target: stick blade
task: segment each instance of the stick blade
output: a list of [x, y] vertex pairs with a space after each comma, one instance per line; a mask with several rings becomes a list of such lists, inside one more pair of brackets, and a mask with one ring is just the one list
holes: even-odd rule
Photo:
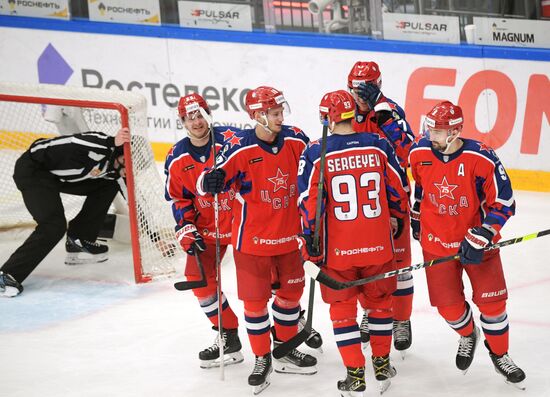
[[179, 291], [186, 291], [192, 289], [200, 288], [205, 287], [207, 286], [207, 282], [204, 280], [200, 280], [202, 281], [186, 281], [178, 282], [174, 283], [174, 288]]
[[304, 329], [292, 338], [285, 342], [284, 342], [275, 348], [272, 353], [275, 359], [280, 359], [290, 353], [290, 351], [296, 348], [304, 342], [309, 337], [311, 330]]
[[318, 280], [318, 277], [321, 270], [317, 265], [310, 261], [305, 261], [303, 266], [305, 271], [309, 276], [315, 280]]

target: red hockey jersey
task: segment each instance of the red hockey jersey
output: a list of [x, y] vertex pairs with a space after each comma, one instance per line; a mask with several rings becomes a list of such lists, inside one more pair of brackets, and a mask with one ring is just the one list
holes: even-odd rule
[[[198, 153], [191, 144], [189, 138], [184, 138], [175, 144], [167, 155], [164, 169], [166, 177], [165, 198], [171, 202], [173, 215], [176, 222], [176, 232], [188, 223], [193, 223], [206, 241], [215, 241], [214, 197], [209, 194], [201, 196], [196, 193], [196, 182], [199, 176], [205, 168], [211, 168], [213, 164], [210, 142], [203, 153]], [[225, 245], [231, 242], [231, 212], [235, 195], [235, 190], [229, 190], [218, 195], [219, 211], [219, 224], [220, 242]], [[221, 149], [224, 141], [230, 138], [239, 130], [232, 127], [215, 127], [216, 145], [217, 152]]]
[[[226, 189], [231, 187], [235, 188], [237, 195], [234, 203], [231, 241], [235, 249], [243, 253], [261, 256], [268, 256], [284, 254], [298, 249], [296, 237], [301, 230], [297, 202], [297, 174], [299, 157], [309, 140], [301, 130], [295, 127], [284, 126], [272, 146], [258, 139], [253, 129], [244, 130], [227, 141], [217, 159], [218, 166], [226, 172]], [[196, 185], [200, 189], [201, 180]]]
[[[505, 223], [515, 212], [515, 203], [509, 177], [495, 152], [481, 142], [463, 138], [463, 146], [456, 152], [450, 155], [445, 155], [431, 148], [431, 142], [424, 137], [412, 146], [409, 158], [410, 165], [415, 183], [415, 200], [420, 202], [421, 244], [424, 250], [435, 255], [444, 256], [455, 254], [469, 228], [485, 224], [499, 232]], [[500, 237], [498, 233], [493, 242], [498, 241]]]
[[[322, 212], [323, 226], [323, 245], [327, 266], [338, 270], [382, 264], [391, 260], [394, 254], [390, 217], [403, 218], [408, 211], [408, 200], [406, 176], [396, 157], [393, 149], [387, 140], [374, 133], [370, 134], [359, 133], [350, 135], [332, 135], [327, 138], [327, 144]], [[315, 220], [320, 163], [321, 147], [320, 141], [309, 144], [301, 157], [298, 181], [300, 195], [299, 202], [303, 223], [304, 233], [312, 234], [315, 227]]]
[[376, 121], [376, 112], [372, 110], [365, 114], [357, 110], [356, 115], [352, 123], [353, 130], [357, 132], [375, 132], [386, 138], [392, 145], [402, 167], [407, 170], [408, 162], [408, 156], [410, 148], [415, 138], [410, 126], [406, 120], [404, 110], [391, 99], [383, 97], [375, 107], [376, 111], [383, 110], [391, 112], [392, 117], [387, 120], [379, 127]]

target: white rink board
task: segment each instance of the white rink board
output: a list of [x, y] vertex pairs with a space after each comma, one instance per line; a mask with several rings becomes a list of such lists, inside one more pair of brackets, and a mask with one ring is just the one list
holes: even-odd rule
[[[272, 85], [282, 90], [294, 111], [285, 122], [301, 127], [312, 138], [320, 136], [321, 129], [318, 119], [318, 102], [326, 91], [345, 88], [348, 73], [356, 60], [373, 60], [379, 63], [383, 74], [383, 93], [405, 107], [415, 134], [421, 125], [420, 115], [430, 109], [435, 99], [448, 99], [468, 109], [467, 119], [475, 114], [475, 122], [467, 127], [470, 132], [476, 127], [480, 132], [492, 130], [498, 120], [497, 131], [482, 135], [495, 148], [507, 168], [550, 171], [550, 126], [548, 122], [550, 82], [550, 62], [469, 58], [280, 46], [165, 39], [5, 28], [0, 28], [0, 52], [4, 55], [0, 67], [0, 74], [3, 80], [38, 83], [37, 60], [48, 45], [52, 45], [74, 71], [66, 84], [78, 86], [117, 86], [139, 90], [148, 98], [151, 140], [155, 142], [173, 142], [183, 136], [182, 128], [177, 128], [175, 109], [168, 106], [177, 102], [177, 96], [194, 87], [209, 98], [209, 103], [218, 108], [214, 113], [215, 121], [246, 127], [250, 125], [250, 120], [239, 104], [247, 89], [262, 85]], [[538, 129], [528, 128], [523, 132], [525, 120], [537, 120]], [[531, 150], [522, 149], [522, 139], [529, 141]], [[482, 90], [488, 81], [488, 89]], [[530, 113], [525, 117], [526, 107]]]

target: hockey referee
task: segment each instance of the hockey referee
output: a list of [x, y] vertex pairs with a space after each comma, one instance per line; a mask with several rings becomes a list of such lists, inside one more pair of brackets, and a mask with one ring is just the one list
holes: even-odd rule
[[[0, 269], [0, 296], [13, 297], [19, 295], [23, 290], [22, 283], [63, 237], [67, 233], [66, 247], [67, 255], [65, 263], [70, 265], [85, 263], [102, 262], [107, 260], [108, 246], [95, 242], [108, 210], [119, 189], [118, 179], [125, 176], [124, 167], [123, 144], [130, 142], [130, 131], [126, 128], [121, 128], [114, 137], [100, 132], [87, 132], [47, 139], [39, 139], [32, 143], [30, 147], [16, 162], [13, 177], [18, 189], [21, 191], [25, 205], [38, 225], [26, 240], [10, 257]], [[86, 197], [82, 208], [75, 218], [67, 224], [60, 193]]]

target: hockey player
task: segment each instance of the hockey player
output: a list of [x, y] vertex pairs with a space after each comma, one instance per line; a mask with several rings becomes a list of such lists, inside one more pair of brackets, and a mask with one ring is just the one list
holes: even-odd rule
[[297, 204], [297, 175], [299, 156], [309, 140], [299, 128], [284, 125], [284, 116], [288, 111], [288, 105], [282, 93], [274, 88], [261, 86], [246, 93], [245, 103], [249, 116], [258, 123], [255, 128], [238, 133], [226, 142], [217, 160], [218, 169], [202, 174], [197, 183], [197, 191], [214, 193], [233, 187], [238, 190], [233, 210], [232, 239], [236, 267], [239, 298], [244, 301], [245, 319], [249, 340], [256, 358], [254, 370], [247, 380], [257, 394], [269, 385], [269, 375], [274, 367], [277, 372], [308, 374], [316, 373], [316, 359], [295, 349], [286, 356], [272, 363], [270, 330], [271, 326], [267, 307], [271, 294], [272, 273], [277, 274], [280, 288], [276, 290], [272, 306], [274, 322], [274, 346], [293, 337], [297, 332], [300, 313], [300, 301], [304, 287], [304, 273], [295, 236], [300, 232], [300, 222]]
[[[214, 198], [211, 194], [201, 197], [196, 194], [195, 187], [197, 179], [204, 169], [213, 165], [212, 140], [208, 123], [200, 112], [199, 107], [209, 114], [210, 110], [206, 102], [199, 94], [193, 93], [180, 98], [178, 106], [178, 112], [188, 136], [175, 144], [167, 155], [165, 166], [166, 183], [165, 196], [171, 203], [173, 215], [176, 222], [176, 235], [181, 245], [188, 255], [185, 271], [185, 275], [189, 281], [201, 280], [201, 276], [195, 255], [198, 253], [205, 272], [207, 287], [193, 289], [203, 311], [212, 324], [214, 329], [218, 332], [218, 306], [216, 267], [216, 242], [214, 207]], [[224, 342], [224, 364], [233, 364], [242, 362], [241, 344], [238, 334], [238, 320], [227, 299], [222, 292], [222, 338]], [[219, 206], [220, 259], [224, 256], [231, 239], [231, 210], [235, 193], [233, 189], [218, 196]], [[220, 367], [220, 348], [217, 336], [214, 345], [198, 353], [202, 368]], [[224, 140], [231, 138], [238, 130], [230, 127], [214, 127], [215, 143], [217, 149], [221, 148]]]
[[[377, 134], [355, 133], [352, 128], [355, 106], [352, 95], [343, 90], [328, 93], [322, 98], [319, 108], [322, 122], [327, 124], [332, 135], [327, 138], [324, 186], [321, 225], [315, 224], [321, 149], [320, 141], [310, 143], [301, 157], [298, 180], [299, 202], [304, 234], [299, 238], [303, 259], [322, 264], [325, 257], [324, 272], [338, 280], [347, 281], [370, 276], [392, 270], [394, 257], [392, 236], [399, 237], [407, 211], [406, 178], [390, 144]], [[357, 322], [357, 301], [360, 296], [369, 310], [372, 358], [376, 378], [380, 383], [380, 391], [384, 392], [390, 385], [390, 378], [397, 374], [389, 359], [392, 335], [392, 295], [396, 287], [396, 279], [392, 277], [358, 287], [337, 291], [321, 285], [322, 299], [330, 305], [330, 315], [338, 348], [347, 370], [347, 379], [338, 382], [338, 389], [347, 396], [362, 396], [365, 389], [365, 360], [361, 347], [360, 334]], [[317, 251], [312, 242], [313, 230], [322, 227], [322, 250]]]
[[465, 271], [471, 281], [473, 292], [472, 299], [481, 313], [480, 320], [485, 339], [485, 343], [496, 370], [505, 377], [507, 382], [520, 386], [526, 375], [508, 356], [509, 338], [509, 327], [506, 309], [507, 291], [499, 251], [494, 250], [484, 253], [484, 248], [500, 239], [500, 230], [515, 211], [515, 203], [509, 177], [495, 152], [483, 143], [469, 139], [460, 138], [463, 126], [463, 110], [447, 100], [436, 105], [426, 116], [423, 137], [413, 144], [409, 159], [413, 177], [416, 182], [414, 197], [419, 213], [413, 212], [412, 222], [413, 236], [420, 241], [425, 261], [460, 252], [460, 260], [426, 268], [426, 275], [431, 303], [452, 328], [461, 336], [456, 357], [456, 366], [465, 373], [472, 362], [480, 334], [473, 319], [471, 307], [465, 299], [461, 274]]
[[[13, 253], [0, 270], [0, 296], [14, 297], [23, 291], [22, 283], [55, 246], [67, 232], [66, 249], [67, 253], [66, 264], [101, 262], [108, 260], [108, 246], [95, 242], [108, 210], [119, 188], [117, 179], [124, 176], [123, 144], [131, 141], [128, 128], [121, 128], [114, 137], [98, 132], [89, 132], [47, 139], [37, 139], [30, 147], [16, 162], [14, 172], [14, 180], [23, 197], [25, 205], [37, 223], [36, 228], [22, 245]], [[86, 196], [82, 209], [67, 225], [60, 193]]]
[[[414, 140], [414, 136], [405, 116], [403, 109], [393, 101], [382, 94], [381, 89], [382, 82], [380, 69], [375, 62], [365, 62], [357, 61], [348, 75], [348, 88], [355, 100], [357, 106], [353, 126], [355, 132], [376, 132], [387, 139], [393, 146], [402, 168], [406, 171], [409, 151]], [[393, 296], [393, 313], [394, 317], [393, 332], [393, 341], [395, 349], [401, 352], [403, 358], [406, 350], [412, 345], [411, 315], [414, 290], [412, 273], [397, 275], [397, 288]], [[404, 222], [403, 233], [394, 241], [395, 257], [395, 268], [410, 267], [411, 261], [410, 221], [407, 215]], [[368, 342], [369, 338], [368, 329], [368, 316], [365, 310], [361, 327], [361, 336], [364, 343]]]

